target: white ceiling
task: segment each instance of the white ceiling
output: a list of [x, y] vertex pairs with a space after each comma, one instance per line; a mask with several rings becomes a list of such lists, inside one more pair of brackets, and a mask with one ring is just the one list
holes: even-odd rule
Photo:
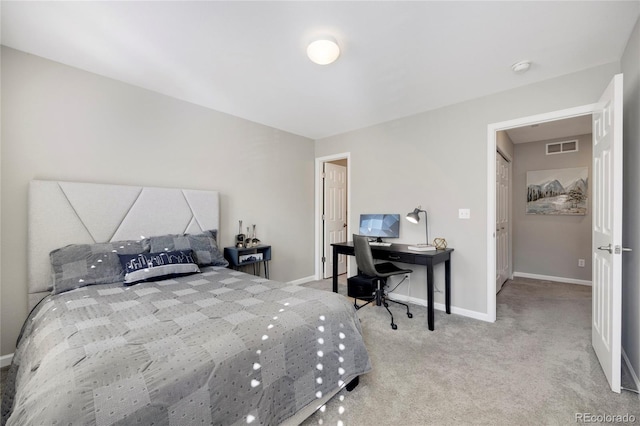
[[[401, 2], [381, 1], [331, 2], [211, 1], [115, 2], [1, 1], [2, 44], [26, 52], [313, 139], [329, 136], [619, 60], [640, 12], [640, 1], [576, 1], [446, 2], [424, 1]], [[342, 55], [333, 65], [321, 66], [311, 63], [305, 55], [306, 45], [317, 36], [329, 33], [342, 46]], [[526, 74], [514, 74], [509, 66], [525, 58], [534, 62]]]

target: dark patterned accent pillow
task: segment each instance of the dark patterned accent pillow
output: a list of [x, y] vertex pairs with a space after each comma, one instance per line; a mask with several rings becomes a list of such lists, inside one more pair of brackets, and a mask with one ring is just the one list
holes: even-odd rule
[[168, 235], [158, 236], [149, 238], [151, 251], [155, 253], [164, 251], [183, 250], [193, 250], [198, 266], [228, 266], [229, 264], [220, 251], [217, 244], [217, 230], [209, 230], [200, 234]]
[[201, 272], [190, 249], [156, 253], [141, 253], [137, 255], [119, 255], [120, 261], [125, 272], [124, 285], [130, 285], [145, 281], [154, 281]]
[[50, 252], [50, 260], [52, 267], [53, 288], [51, 293], [55, 294], [90, 285], [120, 282], [124, 281], [124, 272], [117, 254], [137, 254], [150, 251], [149, 241], [145, 239], [140, 241], [118, 241], [109, 243], [79, 244], [68, 245]]

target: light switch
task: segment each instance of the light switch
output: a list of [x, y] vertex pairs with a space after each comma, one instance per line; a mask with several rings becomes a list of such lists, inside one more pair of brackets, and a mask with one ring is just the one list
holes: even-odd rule
[[470, 219], [470, 209], [459, 209], [459, 218], [462, 219]]

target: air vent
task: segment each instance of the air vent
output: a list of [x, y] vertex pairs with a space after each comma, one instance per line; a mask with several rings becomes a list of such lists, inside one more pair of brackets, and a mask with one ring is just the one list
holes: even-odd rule
[[555, 142], [546, 144], [546, 155], [558, 154], [576, 152], [578, 151], [578, 140], [568, 140], [570, 141]]

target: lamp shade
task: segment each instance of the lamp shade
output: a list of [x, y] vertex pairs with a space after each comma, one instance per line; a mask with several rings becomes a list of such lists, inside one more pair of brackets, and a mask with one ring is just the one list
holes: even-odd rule
[[310, 60], [315, 63], [321, 65], [326, 65], [334, 62], [340, 56], [340, 49], [336, 41], [329, 38], [325, 38], [316, 40], [309, 44], [307, 48], [307, 54]]
[[411, 212], [406, 215], [406, 219], [411, 222], [417, 224], [420, 220], [418, 213], [421, 211], [419, 208], [417, 208], [413, 211]]

